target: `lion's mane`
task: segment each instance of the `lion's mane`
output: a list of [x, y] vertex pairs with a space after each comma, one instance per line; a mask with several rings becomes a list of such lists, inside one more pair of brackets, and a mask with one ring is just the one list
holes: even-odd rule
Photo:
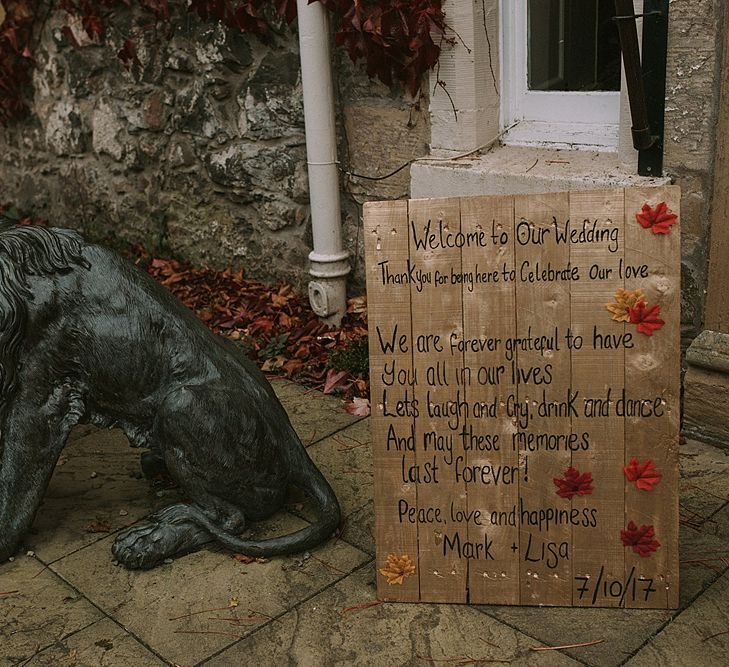
[[24, 336], [28, 315], [27, 302], [30, 295], [28, 276], [39, 276], [70, 271], [75, 266], [90, 267], [82, 255], [83, 239], [74, 232], [62, 229], [49, 229], [37, 226], [14, 224], [0, 218], [0, 416], [15, 388], [18, 356]]

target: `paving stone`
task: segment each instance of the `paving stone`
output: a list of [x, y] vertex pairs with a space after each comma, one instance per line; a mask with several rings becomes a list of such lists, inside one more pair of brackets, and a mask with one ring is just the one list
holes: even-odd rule
[[92, 425], [88, 424], [79, 424], [73, 428], [71, 432], [68, 437], [67, 442], [70, 443], [81, 438], [85, 437], [90, 434], [100, 429]]
[[679, 556], [680, 564], [680, 609], [684, 609], [722, 574], [729, 568], [729, 552], [726, 541], [720, 536], [682, 526], [680, 530]]
[[[627, 663], [631, 667], [666, 665], [679, 665], [709, 667], [724, 667], [729, 661], [729, 590], [729, 575], [725, 574], [690, 607], [681, 614]], [[725, 633], [714, 637], [718, 633]]]
[[310, 390], [288, 380], [275, 379], [270, 382], [285, 408], [292, 424], [305, 446], [322, 439], [362, 419], [346, 412], [341, 401], [333, 396]]
[[375, 555], [375, 549], [374, 534], [375, 530], [374, 515], [374, 506], [373, 501], [369, 501], [365, 506], [345, 516], [345, 523], [340, 538], [371, 555]]
[[688, 440], [680, 449], [680, 497], [681, 505], [680, 512], [682, 521], [700, 524], [703, 520], [729, 501], [729, 451], [696, 441]]
[[[488, 614], [550, 645], [559, 645], [588, 642], [604, 638], [603, 643], [588, 647], [567, 650], [564, 652], [589, 665], [608, 667], [621, 664], [674, 616], [674, 612], [666, 610], [644, 610], [532, 607], [483, 606], [479, 608]], [[681, 526], [679, 541], [680, 579], [680, 609], [684, 609], [726, 569], [726, 565], [712, 562], [707, 565], [693, 562], [687, 563], [726, 547], [718, 537]]]
[[368, 565], [225, 651], [207, 663], [205, 667], [238, 667], [243, 664], [258, 665], [301, 665], [323, 667], [334, 665], [365, 667], [440, 664], [459, 664], [458, 659], [478, 664], [478, 660], [512, 662], [519, 665], [579, 665], [568, 657], [555, 652], [532, 652], [528, 648], [539, 646], [538, 642], [467, 605], [403, 604], [391, 603], [345, 612], [348, 608], [373, 601], [375, 597], [374, 568]]
[[645, 640], [671, 618], [671, 612], [658, 610], [638, 610], [571, 608], [499, 607], [480, 607], [484, 612], [552, 646], [584, 643], [604, 639], [604, 643], [563, 651], [585, 664], [606, 667], [620, 664], [642, 645]]
[[[308, 452], [314, 462], [330, 483], [336, 494], [344, 517], [362, 507], [373, 498], [373, 473], [372, 450], [370, 442], [370, 419], [364, 419], [348, 428], [309, 447]], [[314, 506], [311, 501], [306, 501], [302, 510], [303, 515], [311, 521], [315, 517]]]
[[106, 618], [56, 643], [39, 653], [22, 667], [98, 667], [102, 665], [125, 667], [151, 667], [162, 666], [166, 664], [115, 623]]
[[172, 504], [178, 497], [175, 492], [157, 492], [149, 480], [142, 477], [139, 461], [140, 449], [132, 449], [121, 430], [96, 430], [68, 444], [62, 453], [31, 530], [24, 540], [24, 544], [46, 562], [51, 562], [104, 537], [105, 527], [110, 532], [128, 526], [164, 505]]
[[[705, 521], [701, 527], [701, 531], [722, 538], [725, 542], [729, 542], [729, 503], [728, 503], [718, 510]], [[729, 558], [729, 549], [727, 549], [727, 555]]]
[[0, 564], [0, 612], [0, 665], [4, 666], [18, 663], [31, 657], [37, 652], [102, 618], [102, 614], [74, 590], [32, 557], [18, 556], [15, 561]]
[[[243, 564], [235, 561], [229, 553], [215, 549], [199, 551], [149, 571], [129, 571], [113, 565], [109, 552], [114, 537], [110, 536], [59, 561], [51, 567], [89, 597], [92, 601], [165, 659], [185, 665], [191, 665], [215, 653], [250, 632], [270, 617], [278, 616], [295, 604], [315, 594], [367, 560], [369, 556], [339, 540], [331, 540], [309, 555], [274, 558], [264, 563]], [[252, 534], [255, 539], [289, 533], [304, 526], [304, 521], [283, 513], [260, 525]], [[245, 619], [252, 615], [252, 619], [236, 623], [224, 619], [233, 618]], [[235, 599], [240, 606], [230, 606]]]

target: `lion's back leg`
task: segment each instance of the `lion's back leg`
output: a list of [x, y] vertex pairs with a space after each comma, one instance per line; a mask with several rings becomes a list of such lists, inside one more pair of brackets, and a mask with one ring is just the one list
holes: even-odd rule
[[154, 436], [169, 474], [191, 501], [190, 505], [182, 503], [170, 506], [148, 517], [144, 522], [120, 533], [112, 548], [115, 558], [128, 569], [148, 569], [173, 556], [194, 551], [214, 539], [193, 517], [201, 512], [212, 523], [228, 533], [239, 534], [245, 527], [245, 517], [241, 507], [228, 499], [235, 495], [231, 490], [241, 472], [225, 460], [226, 447], [234, 436], [238, 436], [237, 427], [245, 427], [246, 419], [239, 414], [229, 425], [217, 410], [221, 399], [214, 390], [204, 388], [182, 388], [168, 396], [157, 415]]

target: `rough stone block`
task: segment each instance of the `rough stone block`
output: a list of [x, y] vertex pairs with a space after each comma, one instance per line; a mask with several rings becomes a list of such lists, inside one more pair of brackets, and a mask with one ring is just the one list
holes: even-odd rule
[[711, 331], [704, 331], [693, 341], [686, 354], [686, 360], [689, 365], [684, 382], [684, 431], [687, 435], [729, 449], [729, 421], [727, 417], [729, 410], [729, 335]]
[[92, 119], [93, 150], [98, 154], [106, 153], [117, 161], [121, 161], [125, 154], [125, 147], [120, 136], [123, 129], [118, 113], [107, 100], [101, 100], [93, 112]]
[[717, 27], [720, 23], [711, 0], [677, 0], [671, 2], [666, 75], [665, 144], [665, 166], [669, 171], [676, 166], [700, 171], [706, 170], [712, 142], [712, 127], [715, 111], [714, 85]]
[[[397, 108], [378, 106], [351, 106], [344, 108], [344, 118], [350, 156], [349, 170], [368, 176], [383, 176], [412, 159], [426, 155], [429, 139], [429, 126], [426, 114], [415, 108]], [[369, 197], [396, 199], [409, 195], [410, 170], [406, 168], [394, 176], [384, 181], [370, 181], [352, 177], [353, 190]]]
[[46, 145], [56, 156], [63, 156], [81, 153], [85, 151], [88, 141], [88, 131], [84, 124], [78, 109], [68, 101], [62, 101], [52, 106], [45, 120]]

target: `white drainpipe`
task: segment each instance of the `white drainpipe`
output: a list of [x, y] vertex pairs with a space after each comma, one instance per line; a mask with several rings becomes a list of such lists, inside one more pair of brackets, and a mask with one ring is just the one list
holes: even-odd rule
[[312, 280], [309, 284], [309, 299], [314, 312], [329, 324], [339, 325], [346, 311], [346, 278], [350, 271], [348, 253], [343, 249], [341, 223], [339, 185], [329, 29], [327, 12], [321, 3], [308, 4], [308, 0], [297, 0], [300, 53], [313, 240], [313, 250], [309, 255]]

